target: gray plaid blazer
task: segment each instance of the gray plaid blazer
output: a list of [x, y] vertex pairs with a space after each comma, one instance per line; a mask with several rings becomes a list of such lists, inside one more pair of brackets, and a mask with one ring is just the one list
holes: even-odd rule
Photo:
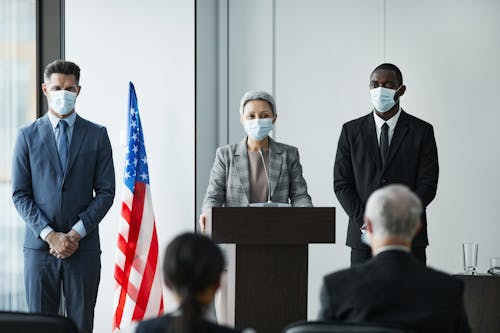
[[[226, 145], [217, 149], [214, 163], [211, 172], [207, 190], [201, 211], [206, 212], [208, 208], [225, 206], [230, 207], [240, 207], [249, 205], [249, 165], [246, 138], [237, 144]], [[276, 142], [269, 137], [270, 160], [269, 173], [271, 192], [271, 198], [272, 202], [290, 203], [295, 207], [308, 207], [312, 206], [311, 198], [307, 191], [307, 184], [302, 175], [302, 167], [300, 163], [298, 149], [292, 146]]]

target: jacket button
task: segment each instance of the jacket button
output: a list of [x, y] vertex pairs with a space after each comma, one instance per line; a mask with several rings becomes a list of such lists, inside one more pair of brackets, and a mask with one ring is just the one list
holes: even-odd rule
[[382, 178], [380, 181], [381, 184], [385, 184], [386, 183], [386, 179]]

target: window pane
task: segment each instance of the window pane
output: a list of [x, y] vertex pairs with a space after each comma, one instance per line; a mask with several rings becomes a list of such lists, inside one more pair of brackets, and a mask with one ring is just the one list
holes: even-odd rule
[[23, 277], [23, 267], [22, 244], [24, 237], [24, 223], [19, 217], [12, 203], [11, 196], [11, 162], [12, 152], [18, 128], [34, 120], [36, 116], [36, 96], [37, 92], [36, 79], [36, 0], [0, 0], [0, 140], [1, 144], [0, 155], [0, 259], [0, 310], [26, 310], [26, 304]]

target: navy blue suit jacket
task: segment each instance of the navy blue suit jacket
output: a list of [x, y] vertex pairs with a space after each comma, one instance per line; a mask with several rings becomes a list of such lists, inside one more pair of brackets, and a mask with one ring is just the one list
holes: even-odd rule
[[100, 250], [98, 225], [112, 205], [115, 192], [115, 179], [111, 145], [105, 128], [84, 119], [77, 115], [70, 145], [66, 171], [64, 175], [60, 166], [56, 142], [49, 119], [46, 115], [19, 130], [13, 156], [13, 201], [17, 210], [27, 225], [25, 236], [24, 247], [31, 249], [48, 249], [48, 244], [39, 237], [41, 231], [48, 225], [58, 232], [67, 232], [81, 219], [88, 234], [79, 242], [79, 250]]

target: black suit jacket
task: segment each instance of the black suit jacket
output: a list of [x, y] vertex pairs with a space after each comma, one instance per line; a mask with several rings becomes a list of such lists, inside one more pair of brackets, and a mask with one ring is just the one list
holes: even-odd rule
[[[339, 201], [350, 218], [346, 243], [349, 247], [368, 249], [360, 240], [360, 228], [363, 224], [363, 217], [366, 203], [372, 192], [386, 185], [396, 183], [406, 185], [420, 197], [424, 208], [432, 201], [436, 193], [439, 171], [437, 149], [432, 125], [406, 113], [402, 110], [392, 138], [386, 163], [383, 166], [380, 156], [374, 118], [372, 113], [344, 124], [339, 139], [334, 169], [334, 190]], [[425, 247], [428, 243], [425, 208], [422, 218], [423, 227], [413, 240], [413, 247]]]
[[[147, 320], [140, 322], [136, 329], [136, 333], [164, 333], [169, 332], [168, 327], [172, 324], [174, 317], [168, 314], [161, 317]], [[206, 333], [238, 333], [242, 331], [233, 329], [223, 326], [204, 320], [203, 322]]]
[[398, 324], [412, 329], [416, 332], [437, 332], [441, 333], [470, 331], [463, 302], [463, 282], [448, 275], [426, 267], [415, 259], [411, 254], [396, 250], [390, 250], [379, 254], [367, 262], [363, 264], [325, 276], [321, 296], [320, 318], [324, 320], [337, 320], [357, 322], [365, 321]]

